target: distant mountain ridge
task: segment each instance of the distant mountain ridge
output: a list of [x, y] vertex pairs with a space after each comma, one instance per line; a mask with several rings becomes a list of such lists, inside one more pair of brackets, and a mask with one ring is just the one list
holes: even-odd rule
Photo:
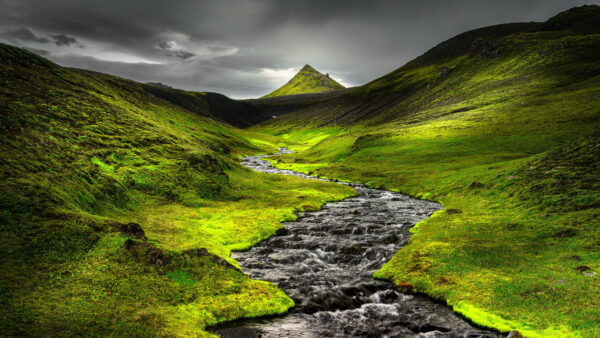
[[322, 74], [310, 65], [306, 64], [297, 74], [284, 85], [276, 90], [260, 98], [268, 98], [287, 95], [314, 93], [336, 90], [346, 88], [334, 80], [327, 74]]

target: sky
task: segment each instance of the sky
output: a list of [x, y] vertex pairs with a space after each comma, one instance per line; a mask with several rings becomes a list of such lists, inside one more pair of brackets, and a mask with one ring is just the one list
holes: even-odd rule
[[82, 68], [108, 73], [142, 82], [158, 82], [186, 90], [219, 92], [234, 98], [251, 98], [263, 96], [285, 83], [307, 63], [346, 86], [362, 85], [392, 71], [441, 42], [465, 31], [489, 25], [512, 22], [544, 21], [565, 9], [586, 4], [600, 4], [600, 1], [556, 0], [419, 0], [413, 1], [295, 0], [173, 0], [169, 1], [139, 0], [0, 0], [0, 41], [26, 48], [63, 66]]

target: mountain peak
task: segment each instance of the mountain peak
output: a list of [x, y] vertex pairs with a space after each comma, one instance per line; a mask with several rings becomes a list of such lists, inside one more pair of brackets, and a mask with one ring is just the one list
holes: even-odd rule
[[334, 80], [327, 74], [322, 74], [313, 67], [306, 63], [297, 74], [283, 86], [267, 95], [266, 95], [261, 98], [267, 98], [279, 96], [321, 92], [326, 91], [330, 91], [345, 88], [343, 86]]
[[316, 69], [308, 64], [305, 64], [301, 70], [302, 71], [310, 71], [319, 72]]

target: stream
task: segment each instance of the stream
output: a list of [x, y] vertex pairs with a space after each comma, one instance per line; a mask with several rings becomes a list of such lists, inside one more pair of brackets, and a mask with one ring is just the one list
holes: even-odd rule
[[[399, 193], [368, 188], [361, 184], [338, 182], [355, 188], [359, 196], [332, 203], [327, 203], [320, 211], [300, 213], [297, 221], [284, 223], [284, 228], [275, 235], [244, 252], [236, 252], [231, 255], [251, 278], [273, 282], [296, 302], [296, 306], [283, 316], [235, 321], [216, 326], [211, 331], [223, 337], [347, 337], [351, 336], [372, 337], [502, 337], [497, 333], [476, 328], [457, 315], [447, 306], [420, 296], [400, 293], [394, 290], [391, 283], [375, 280], [371, 275], [388, 261], [408, 241], [410, 228], [441, 208], [439, 204], [413, 198]], [[278, 169], [262, 158], [269, 155], [244, 157], [243, 166], [265, 173], [293, 175], [309, 179], [322, 179], [291, 171]], [[292, 152], [282, 147], [278, 154]]]

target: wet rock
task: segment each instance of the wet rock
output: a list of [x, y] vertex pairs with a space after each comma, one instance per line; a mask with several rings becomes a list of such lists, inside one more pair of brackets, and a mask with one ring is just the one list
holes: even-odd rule
[[285, 236], [289, 235], [289, 230], [285, 228], [282, 227], [282, 228], [277, 229], [275, 233], [276, 236]]
[[393, 290], [389, 289], [379, 293], [379, 297], [380, 301], [386, 303], [390, 303], [393, 301], [397, 300], [399, 297], [398, 293]]
[[353, 230], [355, 229], [349, 228], [344, 228], [340, 229], [336, 229], [331, 231], [331, 234], [336, 235], [345, 235], [353, 233]]
[[340, 252], [344, 255], [358, 255], [362, 253], [364, 249], [359, 245], [353, 245], [353, 246], [342, 248]]
[[297, 234], [295, 234], [291, 237], [287, 240], [289, 240], [295, 242], [300, 242], [304, 240], [296, 233]]
[[431, 332], [434, 331], [443, 332], [441, 333], [451, 332], [453, 329], [450, 327], [444, 326], [444, 325], [440, 323], [436, 323], [428, 322], [421, 326], [418, 330], [421, 333]]
[[303, 305], [303, 309], [305, 313], [311, 314], [320, 311], [328, 311], [343, 310], [353, 308], [357, 306], [354, 302], [354, 298], [348, 296], [340, 293], [341, 294], [325, 294], [313, 296], [307, 300], [306, 304]]
[[251, 328], [241, 327], [234, 327], [230, 328], [226, 328], [218, 329], [214, 331], [219, 337], [226, 338], [254, 338], [261, 337], [262, 335], [260, 330]]
[[524, 338], [522, 334], [518, 331], [516, 330], [511, 331], [508, 335], [507, 338]]
[[394, 234], [391, 235], [384, 239], [384, 244], [391, 244], [395, 243], [400, 239]]
[[364, 229], [360, 228], [356, 227], [358, 228], [354, 228], [351, 233], [353, 235], [360, 235], [364, 233]]
[[279, 238], [269, 241], [271, 247], [275, 248], [279, 248], [279, 249], [287, 247], [286, 246], [286, 241], [282, 239]]

